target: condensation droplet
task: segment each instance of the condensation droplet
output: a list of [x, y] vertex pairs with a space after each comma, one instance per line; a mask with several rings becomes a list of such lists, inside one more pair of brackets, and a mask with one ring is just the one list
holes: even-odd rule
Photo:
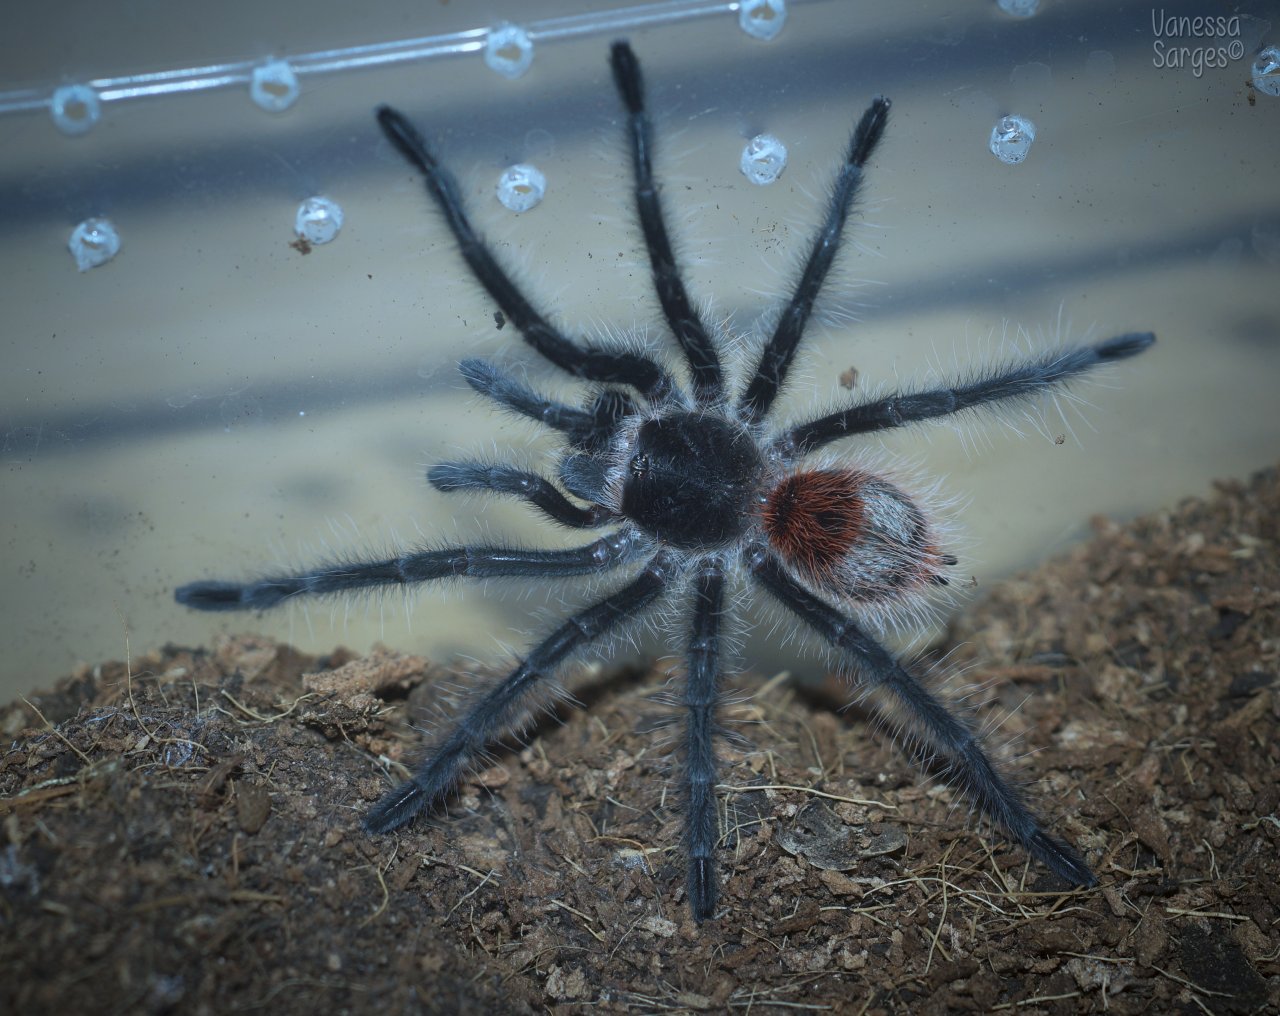
[[556, 139], [552, 133], [542, 128], [532, 128], [525, 133], [521, 147], [521, 151], [528, 157], [535, 159], [542, 159], [554, 156], [556, 149]]
[[1280, 97], [1280, 47], [1274, 46], [1268, 46], [1259, 52], [1251, 68], [1252, 82], [1256, 90], [1270, 96]]
[[516, 212], [526, 212], [540, 203], [546, 193], [546, 180], [544, 174], [534, 166], [527, 164], [515, 164], [506, 169], [500, 177], [496, 190], [497, 199], [507, 208]]
[[1107, 50], [1095, 50], [1090, 52], [1086, 60], [1085, 69], [1087, 75], [1095, 82], [1101, 83], [1108, 81], [1114, 77], [1116, 68], [1116, 62], [1114, 56]]
[[340, 205], [328, 197], [320, 196], [313, 196], [306, 199], [299, 205], [295, 220], [295, 233], [312, 244], [327, 244], [336, 238], [343, 226], [343, 211]]
[[96, 90], [80, 83], [58, 87], [53, 93], [50, 110], [51, 117], [58, 130], [67, 135], [72, 136], [82, 135], [90, 131], [99, 121], [101, 117], [100, 99]]
[[1025, 160], [1036, 135], [1035, 125], [1025, 118], [1014, 115], [1004, 116], [993, 128], [989, 144], [990, 151], [1003, 163], [1013, 165], [1020, 163]]
[[1017, 65], [1011, 70], [1010, 83], [1020, 103], [1027, 103], [1047, 100], [1054, 91], [1052, 67], [1044, 63], [1034, 61]]
[[504, 23], [490, 30], [487, 37], [484, 60], [489, 68], [502, 75], [512, 79], [520, 77], [530, 68], [533, 58], [533, 44], [527, 32], [522, 28], [514, 24]]
[[120, 237], [114, 225], [109, 219], [97, 217], [84, 220], [73, 229], [68, 242], [68, 247], [80, 271], [84, 272], [108, 262], [119, 252], [121, 244]]
[[740, 162], [740, 170], [752, 183], [763, 186], [773, 183], [779, 177], [786, 165], [788, 151], [781, 141], [772, 135], [762, 134], [752, 138], [743, 149]]
[[252, 101], [261, 108], [270, 112], [281, 112], [292, 106], [299, 96], [299, 86], [295, 71], [287, 61], [273, 60], [256, 67], [253, 71], [250, 92]]
[[785, 0], [743, 0], [739, 7], [739, 22], [741, 30], [751, 37], [768, 41], [777, 36], [784, 26], [787, 13]]
[[1029, 18], [1036, 14], [1039, 4], [1039, 0], [997, 0], [997, 4], [1002, 11], [1014, 17]]

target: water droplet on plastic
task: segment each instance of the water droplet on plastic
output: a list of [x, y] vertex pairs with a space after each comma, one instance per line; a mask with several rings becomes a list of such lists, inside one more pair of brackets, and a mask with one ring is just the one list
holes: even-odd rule
[[105, 218], [96, 217], [84, 220], [73, 229], [68, 242], [68, 247], [77, 264], [79, 271], [83, 272], [108, 262], [119, 252], [121, 244], [120, 237], [113, 223]]
[[1039, 4], [1039, 0], [997, 0], [997, 4], [1002, 11], [1014, 17], [1028, 18], [1036, 14]]
[[1274, 46], [1268, 46], [1259, 52], [1251, 67], [1252, 82], [1256, 90], [1270, 96], [1280, 97], [1280, 47]]
[[322, 196], [312, 196], [303, 201], [298, 208], [295, 220], [295, 231], [297, 235], [315, 245], [327, 244], [336, 238], [343, 226], [343, 209], [332, 199]]
[[535, 167], [528, 164], [515, 164], [505, 170], [499, 180], [496, 190], [497, 199], [507, 208], [516, 212], [525, 212], [538, 205], [546, 194], [546, 180], [544, 174]]
[[1109, 51], [1101, 50], [1096, 50], [1089, 53], [1085, 67], [1086, 73], [1093, 81], [1101, 83], [1108, 81], [1114, 77], [1116, 68], [1116, 62], [1114, 57]]
[[556, 139], [552, 133], [542, 128], [532, 128], [525, 133], [522, 144], [521, 151], [528, 157], [534, 159], [542, 159], [554, 156], [556, 149]]
[[1025, 118], [1014, 115], [1004, 116], [993, 128], [989, 144], [990, 151], [1001, 161], [1010, 165], [1018, 164], [1025, 160], [1035, 138], [1036, 132], [1035, 124]]
[[80, 83], [59, 87], [53, 94], [50, 110], [51, 117], [58, 130], [67, 135], [72, 136], [82, 135], [90, 131], [101, 119], [101, 109], [99, 96], [96, 90]]
[[514, 79], [524, 74], [530, 68], [533, 58], [533, 45], [528, 33], [517, 25], [505, 23], [490, 30], [486, 39], [485, 62], [489, 68], [506, 77]]
[[739, 22], [741, 30], [751, 37], [767, 41], [777, 36], [782, 29], [785, 22], [787, 13], [785, 0], [743, 0], [739, 7]]
[[761, 134], [752, 138], [743, 149], [740, 162], [740, 170], [752, 183], [763, 186], [773, 183], [779, 177], [786, 165], [787, 159], [787, 150], [780, 140], [770, 134]]
[[287, 61], [273, 60], [254, 68], [250, 91], [253, 102], [263, 109], [270, 112], [280, 112], [289, 108], [299, 96], [299, 86], [295, 72]]

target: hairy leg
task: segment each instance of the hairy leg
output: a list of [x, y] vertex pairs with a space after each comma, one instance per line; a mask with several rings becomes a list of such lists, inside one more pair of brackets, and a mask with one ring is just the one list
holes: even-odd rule
[[610, 61], [616, 87], [627, 110], [628, 135], [633, 162], [636, 207], [651, 265], [654, 283], [664, 315], [689, 364], [694, 395], [703, 406], [718, 401], [723, 390], [723, 372], [714, 344], [703, 323], [691, 304], [677, 266], [666, 226], [658, 187], [653, 175], [651, 160], [652, 128], [644, 103], [644, 87], [639, 63], [628, 43], [621, 41], [613, 44]]
[[506, 273], [471, 223], [462, 204], [459, 188], [451, 173], [434, 158], [421, 135], [404, 115], [389, 106], [380, 106], [376, 115], [382, 130], [403, 156], [424, 174], [427, 190], [442, 213], [472, 273], [530, 345], [543, 356], [569, 374], [588, 380], [631, 385], [650, 398], [663, 398], [672, 388], [671, 379], [659, 366], [644, 356], [576, 344], [548, 322], [532, 305]]
[[300, 574], [269, 577], [243, 583], [213, 580], [193, 582], [175, 590], [175, 599], [184, 606], [207, 611], [264, 610], [293, 598], [408, 585], [429, 580], [464, 577], [483, 578], [510, 576], [548, 578], [592, 574], [607, 571], [635, 558], [646, 542], [629, 528], [623, 528], [584, 546], [560, 551], [503, 547], [463, 547], [413, 551], [381, 561], [356, 561], [331, 564]]
[[722, 562], [711, 558], [696, 577], [693, 601], [693, 621], [687, 648], [687, 674], [684, 701], [687, 713], [682, 779], [687, 807], [685, 836], [688, 859], [688, 898], [695, 920], [700, 922], [714, 915], [718, 889], [714, 851], [720, 837], [715, 791], [718, 771], [713, 739], [717, 733], [716, 716], [720, 699], [721, 662], [720, 655], [720, 625], [724, 607], [724, 576]]
[[785, 454], [800, 456], [843, 437], [899, 427], [910, 423], [937, 418], [998, 402], [1031, 398], [1108, 363], [1136, 356], [1156, 342], [1152, 333], [1128, 333], [1091, 345], [1053, 353], [985, 374], [961, 383], [913, 393], [898, 393], [827, 415], [791, 428], [779, 443]]
[[784, 382], [817, 298], [838, 252], [846, 219], [863, 177], [863, 168], [877, 145], [886, 126], [890, 104], [887, 98], [875, 97], [855, 128], [845, 160], [836, 178], [825, 218], [813, 240], [809, 256], [795, 289], [762, 353], [754, 374], [741, 399], [742, 414], [750, 422], [759, 422], [766, 417]]
[[976, 735], [908, 672], [894, 657], [851, 620], [812, 594], [791, 578], [779, 561], [761, 547], [750, 553], [750, 567], [756, 578], [769, 593], [841, 652], [863, 682], [886, 693], [898, 708], [920, 746], [943, 759], [947, 781], [961, 789], [982, 812], [1005, 829], [1030, 854], [1072, 885], [1093, 886], [1097, 880], [1074, 847], [1043, 829], [1039, 821], [990, 761]]
[[438, 804], [489, 745], [511, 732], [525, 715], [527, 701], [554, 670], [572, 652], [612, 630], [644, 610], [663, 592], [672, 575], [672, 562], [661, 553], [650, 560], [638, 577], [621, 589], [568, 619], [530, 651], [524, 662], [474, 704], [419, 767], [409, 781], [386, 794], [365, 817], [364, 826], [371, 833], [386, 833], [407, 823], [419, 813]]
[[554, 521], [572, 528], [593, 528], [614, 520], [613, 513], [599, 506], [582, 507], [573, 503], [548, 480], [535, 473], [504, 465], [465, 461], [436, 464], [427, 473], [429, 484], [444, 492], [479, 490], [512, 495], [528, 502]]

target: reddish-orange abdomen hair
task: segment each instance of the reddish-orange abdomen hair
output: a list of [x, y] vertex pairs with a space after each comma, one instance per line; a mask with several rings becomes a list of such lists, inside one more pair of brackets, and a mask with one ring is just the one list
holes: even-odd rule
[[827, 584], [852, 547], [863, 537], [866, 526], [866, 506], [860, 494], [867, 475], [855, 469], [806, 471], [790, 475], [775, 487], [768, 497], [763, 514], [764, 527], [770, 543], [783, 558], [810, 577]]
[[881, 607], [905, 606], [922, 596], [932, 586], [946, 583], [941, 571], [955, 559], [938, 553], [936, 537], [923, 511], [909, 495], [884, 478], [859, 469], [841, 468], [797, 472], [784, 478], [769, 492], [762, 513], [762, 524], [771, 545], [784, 560], [813, 585], [865, 605]]

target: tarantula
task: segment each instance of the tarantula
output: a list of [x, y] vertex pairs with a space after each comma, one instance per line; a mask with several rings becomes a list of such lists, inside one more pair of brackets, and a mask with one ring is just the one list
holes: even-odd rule
[[722, 349], [686, 292], [668, 234], [660, 191], [651, 166], [652, 136], [639, 63], [627, 41], [613, 44], [609, 64], [625, 113], [636, 211], [662, 315], [683, 356], [687, 385], [656, 357], [614, 346], [574, 341], [549, 322], [517, 287], [470, 222], [455, 180], [404, 115], [384, 105], [376, 115], [389, 141], [419, 170], [473, 276], [533, 349], [566, 373], [592, 385], [581, 406], [553, 401], [483, 359], [464, 359], [458, 367], [469, 386], [505, 409], [540, 422], [563, 436], [555, 480], [511, 466], [463, 460], [434, 466], [427, 480], [441, 491], [485, 491], [520, 498], [563, 527], [612, 527], [601, 538], [569, 550], [542, 550], [500, 545], [408, 550], [390, 559], [329, 562], [307, 572], [242, 582], [197, 581], [176, 590], [177, 602], [205, 611], [263, 610], [298, 597], [391, 587], [449, 578], [597, 576], [614, 570], [627, 572], [612, 591], [575, 613], [537, 644], [511, 673], [480, 696], [432, 749], [409, 781], [387, 793], [363, 819], [369, 833], [387, 833], [440, 804], [484, 752], [524, 721], [532, 697], [552, 685], [558, 665], [664, 600], [682, 597], [689, 612], [683, 704], [687, 717], [678, 774], [684, 797], [688, 901], [698, 922], [714, 915], [717, 898], [717, 711], [722, 684], [721, 639], [729, 581], [736, 572], [821, 636], [850, 681], [886, 694], [912, 741], [972, 803], [1040, 861], [1073, 886], [1097, 882], [1077, 850], [1045, 829], [986, 754], [977, 735], [872, 635], [887, 612], [922, 604], [955, 564], [919, 503], [888, 479], [853, 465], [805, 466], [806, 456], [835, 441], [1041, 394], [1103, 364], [1137, 355], [1155, 342], [1151, 333], [1132, 333], [986, 370], [950, 384], [859, 401], [824, 416], [778, 425], [769, 418], [834, 260], [850, 208], [888, 120], [890, 100], [876, 96], [856, 125], [798, 280], [744, 383], [734, 385], [722, 361]]

